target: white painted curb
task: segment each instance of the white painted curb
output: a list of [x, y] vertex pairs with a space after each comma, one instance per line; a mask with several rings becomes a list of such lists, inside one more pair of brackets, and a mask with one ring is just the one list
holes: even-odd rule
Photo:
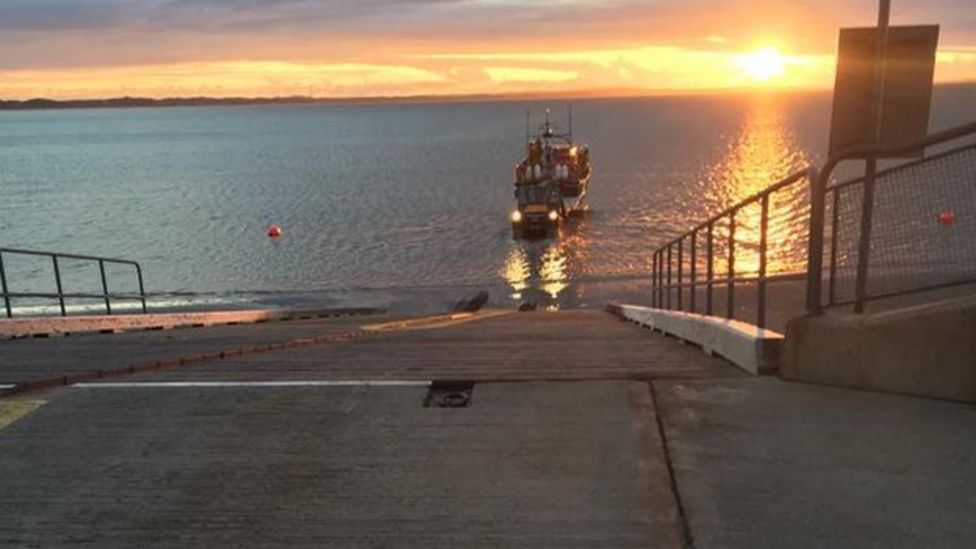
[[617, 304], [610, 307], [611, 311], [626, 319], [701, 346], [706, 353], [720, 355], [744, 370], [756, 375], [774, 374], [779, 368], [779, 361], [785, 336], [777, 332], [740, 321], [685, 312], [665, 310], [633, 305]]

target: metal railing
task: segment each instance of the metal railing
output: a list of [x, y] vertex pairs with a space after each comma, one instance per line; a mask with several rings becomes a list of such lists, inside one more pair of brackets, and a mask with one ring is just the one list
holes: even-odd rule
[[[798, 184], [810, 181], [816, 177], [813, 168], [796, 172], [732, 206], [657, 249], [653, 254], [652, 303], [654, 307], [714, 315], [715, 310], [714, 293], [716, 287], [725, 287], [725, 317], [732, 319], [736, 312], [736, 284], [756, 284], [756, 325], [761, 328], [766, 326], [766, 305], [768, 284], [776, 282], [805, 280], [805, 272], [769, 273], [769, 230], [771, 197], [776, 193]], [[760, 207], [758, 234], [758, 262], [754, 274], [737, 272], [736, 255], [742, 244], [737, 244], [737, 215], [745, 209], [756, 204]], [[705, 241], [704, 277], [699, 270], [699, 249], [701, 236]], [[704, 309], [698, 307], [698, 290], [704, 288]], [[724, 262], [725, 269], [716, 269], [718, 260]], [[715, 235], [720, 223], [725, 235]], [[716, 254], [717, 243], [725, 249]], [[718, 243], [720, 237], [724, 242]]]
[[[911, 216], [934, 215], [930, 212], [917, 213], [919, 203], [943, 192], [942, 202], [949, 206], [966, 207], [969, 200], [962, 200], [963, 204], [952, 204], [964, 193], [970, 198], [976, 188], [976, 144], [970, 143], [952, 146], [947, 150], [881, 171], [872, 179], [858, 178], [838, 183], [831, 183], [831, 177], [838, 164], [846, 160], [872, 158], [888, 158], [951, 143], [961, 139], [976, 136], [976, 122], [933, 134], [922, 140], [893, 147], [870, 147], [845, 151], [830, 158], [811, 187], [810, 229], [807, 274], [807, 311], [817, 314], [826, 306], [853, 305], [855, 312], [863, 312], [867, 301], [886, 298], [944, 287], [976, 282], [976, 256], [960, 254], [976, 246], [976, 234], [963, 234], [963, 242], [952, 243], [956, 253], [945, 252], [964, 265], [963, 276], [935, 277], [941, 267], [931, 261], [917, 273], [916, 279], [903, 284], [895, 291], [869, 292], [870, 279], [891, 274], [872, 272], [869, 268], [872, 258], [886, 251], [878, 240], [899, 238], [903, 245], [913, 238], [917, 240], [914, 255], [922, 255], [920, 247], [933, 247], [916, 224], [910, 233], [892, 236], [883, 231], [873, 234], [878, 229], [877, 204], [876, 191], [890, 189], [886, 207], [898, 200], [898, 210], [886, 212], [899, 223], [918, 221]], [[852, 299], [838, 299], [838, 286], [842, 280], [838, 272], [841, 259], [839, 248], [840, 231], [846, 225], [841, 215], [845, 207], [845, 196], [854, 194], [856, 201], [849, 209], [848, 223], [856, 234], [856, 246], [851, 242], [849, 255], [855, 257], [854, 294]], [[945, 169], [930, 169], [934, 174], [926, 174], [925, 170], [953, 162], [959, 164]], [[824, 278], [827, 274], [827, 300], [823, 300]], [[829, 209], [829, 241], [825, 239]], [[824, 255], [828, 255], [828, 267], [824, 270]], [[955, 183], [958, 189], [943, 189]], [[955, 221], [950, 217], [945, 220], [947, 225]], [[900, 188], [894, 185], [900, 182], [904, 183]], [[953, 173], [951, 168], [961, 168]], [[924, 256], [916, 261], [926, 261]], [[891, 220], [886, 228], [890, 231]]]
[[[806, 285], [805, 308], [808, 313], [819, 314], [825, 307], [854, 305], [854, 312], [863, 312], [866, 301], [954, 286], [976, 283], [976, 142], [958, 143], [960, 139], [976, 137], [976, 122], [930, 135], [923, 140], [892, 147], [873, 147], [848, 150], [829, 158], [822, 171], [812, 166], [792, 174], [714, 216], [654, 251], [652, 263], [652, 307], [715, 315], [715, 288], [724, 287], [724, 316], [730, 319], [736, 316], [737, 285], [755, 285], [755, 324], [762, 329], [767, 325], [767, 296], [770, 283], [799, 282]], [[770, 197], [803, 182], [809, 182], [809, 214], [805, 230], [807, 241], [801, 264], [781, 272], [769, 273]], [[930, 149], [942, 145], [942, 151], [877, 172], [874, 178], [858, 178], [837, 182], [831, 180], [838, 165], [845, 160], [882, 159]], [[739, 242], [737, 213], [757, 204], [760, 209], [756, 243]], [[750, 243], [757, 247], [758, 265], [745, 275], [737, 264], [737, 252]], [[853, 298], [843, 299], [838, 296], [842, 283], [853, 284]], [[958, 220], [951, 209], [934, 213], [931, 208], [939, 204], [963, 210]], [[854, 264], [851, 277], [840, 273], [843, 260]], [[701, 239], [705, 241], [704, 277], [699, 268]], [[873, 258], [890, 272], [868, 269]], [[943, 236], [955, 230], [953, 239], [934, 243], [935, 236]], [[806, 207], [794, 196], [788, 208]], [[698, 292], [704, 289], [704, 307], [699, 307]], [[799, 315], [804, 306], [801, 300], [797, 309], [788, 311]], [[937, 222], [948, 227], [943, 230], [931, 228]], [[877, 195], [884, 198], [878, 211]], [[723, 234], [715, 235], [720, 224]], [[715, 265], [724, 262], [724, 271]], [[824, 303], [825, 275], [827, 299]]]
[[[100, 299], [104, 300], [106, 314], [112, 315], [112, 300], [141, 301], [142, 314], [148, 313], [141, 266], [136, 261], [101, 257], [7, 248], [0, 248], [0, 297], [2, 297], [7, 318], [13, 318], [12, 300], [24, 298], [29, 299], [57, 299], [61, 316], [67, 316], [66, 299]], [[56, 292], [11, 292], [4, 263], [4, 256], [30, 256], [51, 258]], [[102, 293], [64, 292], [60, 260], [77, 260], [97, 263], [101, 282]], [[108, 280], [106, 273], [106, 264], [134, 266], [138, 282], [139, 293], [114, 293], [109, 291]]]

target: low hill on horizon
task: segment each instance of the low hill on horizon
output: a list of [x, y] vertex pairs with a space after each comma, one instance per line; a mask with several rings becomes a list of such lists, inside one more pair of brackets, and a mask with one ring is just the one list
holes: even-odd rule
[[[0, 100], [0, 110], [30, 110], [53, 109], [165, 107], [188, 106], [322, 104], [418, 103], [480, 101], [570, 99], [633, 97], [710, 95], [722, 93], [750, 93], [750, 90], [683, 90], [679, 91], [628, 88], [624, 89], [579, 90], [563, 92], [531, 92], [507, 94], [431, 95], [403, 96], [335, 97], [326, 98], [306, 96], [254, 97], [183, 97], [163, 98], [133, 97], [129, 96], [97, 99], [64, 99], [34, 98], [22, 100]], [[782, 90], [762, 90], [766, 92], [782, 92], [793, 93], [825, 90]]]

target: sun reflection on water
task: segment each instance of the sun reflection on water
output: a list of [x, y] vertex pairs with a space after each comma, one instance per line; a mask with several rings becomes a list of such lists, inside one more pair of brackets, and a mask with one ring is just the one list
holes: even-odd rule
[[522, 293], [528, 286], [528, 282], [531, 275], [528, 258], [526, 251], [523, 247], [513, 246], [505, 260], [501, 275], [511, 287], [513, 292], [510, 297], [517, 300], [522, 298]]
[[[809, 159], [790, 132], [785, 110], [774, 98], [761, 98], [752, 104], [738, 136], [729, 144], [726, 156], [710, 170], [708, 176], [707, 195], [709, 202], [723, 209], [750, 197], [790, 174], [809, 165]], [[796, 271], [801, 267], [806, 248], [806, 234], [803, 228], [808, 209], [808, 186], [802, 181], [770, 196], [767, 255], [767, 273]], [[761, 219], [761, 205], [757, 202], [738, 211], [736, 215], [736, 273], [743, 275], [753, 275], [758, 272]], [[714, 232], [716, 265], [716, 272], [726, 272], [728, 268], [728, 241], [729, 227], [727, 219], [716, 223]]]
[[552, 241], [531, 242], [525, 241], [513, 241], [509, 252], [500, 272], [502, 277], [512, 290], [510, 297], [516, 301], [533, 303], [546, 310], [557, 310], [562, 305], [580, 299], [582, 295], [582, 289], [572, 281], [584, 272], [584, 262], [586, 255], [587, 241], [582, 230], [583, 223], [564, 227], [559, 239]]
[[541, 288], [545, 292], [554, 300], [558, 298], [560, 293], [568, 286], [567, 281], [568, 280], [567, 265], [566, 245], [560, 242], [546, 248], [543, 254], [539, 268], [539, 278], [541, 282]]

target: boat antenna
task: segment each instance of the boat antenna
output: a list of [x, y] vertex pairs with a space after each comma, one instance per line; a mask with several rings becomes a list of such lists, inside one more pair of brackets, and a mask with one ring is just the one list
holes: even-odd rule
[[530, 140], [530, 115], [531, 109], [527, 107], [526, 112], [526, 136], [525, 140], [527, 146]]
[[568, 105], [568, 124], [569, 140], [572, 141], [573, 129], [573, 110], [571, 101]]

